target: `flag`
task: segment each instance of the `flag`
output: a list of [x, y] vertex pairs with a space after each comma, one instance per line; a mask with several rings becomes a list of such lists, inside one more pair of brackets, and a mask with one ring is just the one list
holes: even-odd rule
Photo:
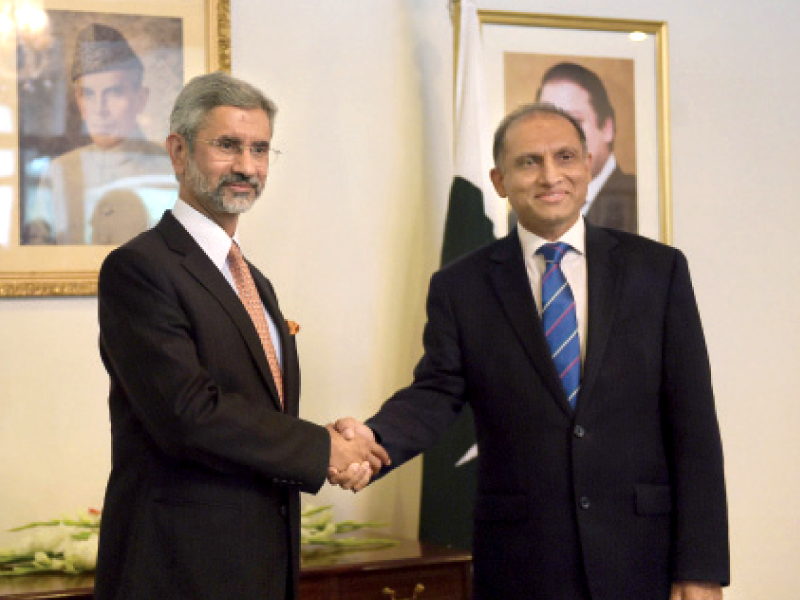
[[[478, 15], [473, 0], [460, 0], [461, 7], [455, 106], [455, 166], [446, 219], [441, 260], [443, 266], [506, 233], [507, 227], [507, 204], [495, 194], [489, 176], [491, 150], [486, 121], [487, 107]], [[471, 408], [467, 406], [458, 419], [434, 447], [425, 452], [423, 459], [423, 477], [419, 535], [420, 540], [467, 550], [472, 548], [472, 514], [474, 503], [477, 472], [477, 449]]]

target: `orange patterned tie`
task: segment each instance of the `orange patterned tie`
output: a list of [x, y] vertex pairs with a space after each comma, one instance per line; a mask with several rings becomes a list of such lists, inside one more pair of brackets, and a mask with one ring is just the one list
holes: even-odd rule
[[265, 351], [270, 368], [281, 402], [283, 402], [283, 384], [281, 370], [270, 334], [266, 317], [260, 297], [249, 269], [237, 244], [233, 242], [228, 255], [228, 262], [239, 296], [255, 326]]

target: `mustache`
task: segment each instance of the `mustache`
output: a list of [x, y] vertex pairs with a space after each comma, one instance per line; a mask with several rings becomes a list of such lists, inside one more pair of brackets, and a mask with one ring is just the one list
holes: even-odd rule
[[251, 186], [257, 194], [261, 192], [261, 183], [257, 177], [248, 177], [240, 173], [232, 173], [221, 177], [218, 183], [218, 187], [221, 187], [227, 184], [238, 184], [243, 183]]

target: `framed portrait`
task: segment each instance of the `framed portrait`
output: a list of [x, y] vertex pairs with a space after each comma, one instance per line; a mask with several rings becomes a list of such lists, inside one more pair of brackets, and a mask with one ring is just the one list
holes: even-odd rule
[[108, 251], [155, 224], [177, 195], [177, 184], [163, 143], [168, 135], [170, 109], [183, 84], [196, 75], [216, 70], [230, 71], [230, 0], [42, 0], [35, 3], [13, 0], [0, 8], [0, 297], [95, 295], [99, 268]]
[[588, 221], [601, 225], [635, 232], [666, 243], [671, 242], [671, 203], [667, 48], [667, 25], [660, 22], [574, 17], [478, 10], [484, 59], [489, 123], [496, 126], [506, 114], [523, 104], [538, 101], [553, 103], [573, 115], [582, 125], [592, 157], [592, 180], [584, 213]]

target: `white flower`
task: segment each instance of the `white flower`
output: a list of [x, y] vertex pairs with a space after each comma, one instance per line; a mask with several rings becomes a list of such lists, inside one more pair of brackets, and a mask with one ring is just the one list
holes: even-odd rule
[[65, 562], [72, 565], [76, 571], [92, 570], [96, 567], [98, 547], [98, 535], [92, 535], [88, 540], [70, 540], [66, 545], [64, 549], [64, 558]]
[[62, 525], [55, 526], [39, 527], [31, 530], [20, 542], [16, 549], [19, 555], [31, 554], [39, 552], [53, 552], [58, 553], [62, 552], [65, 545], [69, 540], [73, 530]]

